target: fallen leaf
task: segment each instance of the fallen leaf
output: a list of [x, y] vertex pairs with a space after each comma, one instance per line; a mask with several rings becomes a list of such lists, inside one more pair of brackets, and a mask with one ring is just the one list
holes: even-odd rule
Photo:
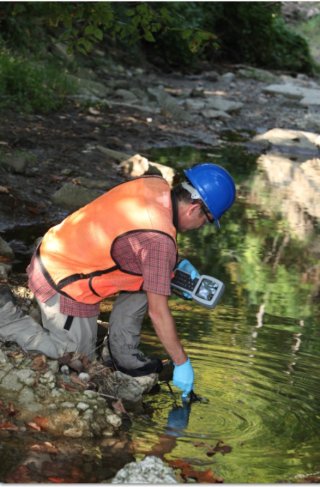
[[0, 255], [0, 262], [5, 263], [10, 263], [12, 262], [12, 258], [7, 256]]
[[48, 477], [48, 479], [50, 482], [57, 483], [65, 483], [65, 479], [64, 479], [60, 477]]
[[38, 451], [44, 453], [56, 453], [59, 451], [57, 447], [56, 447], [50, 442], [45, 442], [41, 443], [38, 443], [31, 446], [30, 449], [33, 451]]
[[70, 392], [78, 392], [79, 390], [79, 388], [71, 385], [64, 382], [61, 382], [60, 380], [59, 385], [60, 387]]
[[85, 389], [87, 385], [83, 380], [79, 379], [80, 378], [76, 375], [72, 374], [70, 377], [71, 381], [75, 384], [79, 386], [81, 386], [81, 388]]
[[198, 483], [223, 483], [223, 479], [220, 477], [215, 476], [212, 470], [208, 469], [208, 470], [201, 472], [195, 472], [196, 476], [197, 477], [195, 477]]
[[187, 462], [181, 459], [175, 460], [169, 460], [168, 462], [172, 468], [176, 468], [181, 470], [181, 476], [183, 480], [188, 481], [188, 479], [192, 479], [199, 483], [223, 483], [223, 479], [220, 477], [215, 476], [215, 475], [211, 469], [206, 469], [208, 470], [202, 471], [194, 470], [192, 466]]
[[49, 422], [48, 418], [40, 416], [36, 416], [33, 420], [34, 423], [39, 426], [41, 430], [46, 430], [48, 428], [48, 424]]
[[14, 424], [9, 422], [4, 422], [0, 423], [0, 429], [3, 430], [12, 431], [16, 431], [20, 429]]
[[32, 362], [31, 368], [36, 371], [41, 371], [47, 368], [47, 359], [45, 355], [41, 354], [36, 356], [35, 356]]
[[219, 440], [216, 445], [216, 446], [212, 448], [207, 452], [207, 456], [212, 456], [216, 453], [219, 452], [223, 454], [223, 455], [231, 452], [232, 451], [232, 447], [228, 445], [224, 444], [224, 442], [220, 440]]
[[114, 410], [122, 413], [127, 414], [127, 412], [120, 398], [116, 401], [112, 402], [112, 406], [114, 409]]
[[12, 358], [17, 361], [18, 360], [20, 360], [24, 358], [24, 354], [22, 352], [18, 351], [11, 351], [7, 353], [7, 356], [11, 358]]
[[30, 428], [36, 431], [41, 431], [40, 425], [39, 427], [35, 422], [29, 422], [28, 421], [27, 426]]

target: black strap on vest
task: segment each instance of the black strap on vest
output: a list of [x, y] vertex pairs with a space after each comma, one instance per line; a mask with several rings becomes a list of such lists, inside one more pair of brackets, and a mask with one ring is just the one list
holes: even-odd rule
[[40, 252], [40, 244], [36, 251], [36, 257], [39, 263], [42, 272], [46, 279], [50, 285], [52, 287], [58, 292], [72, 299], [68, 294], [63, 292], [62, 288], [70, 284], [79, 280], [86, 279], [90, 279], [89, 286], [91, 290], [95, 295], [100, 296], [94, 290], [91, 283], [93, 277], [94, 277], [106, 274], [118, 269], [117, 264], [107, 269], [92, 272], [87, 274], [81, 273], [71, 275], [63, 279], [57, 284], [54, 282], [49, 273], [46, 269], [41, 259]]
[[178, 203], [176, 195], [171, 191], [172, 213], [173, 211], [173, 223], [177, 231], [178, 231]]

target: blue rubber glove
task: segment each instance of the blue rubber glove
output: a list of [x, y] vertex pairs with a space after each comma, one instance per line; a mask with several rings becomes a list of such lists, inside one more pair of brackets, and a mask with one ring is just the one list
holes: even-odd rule
[[173, 384], [179, 388], [183, 391], [182, 396], [183, 399], [186, 398], [193, 388], [194, 378], [194, 373], [189, 357], [186, 362], [180, 365], [175, 365], [173, 375]]
[[192, 265], [190, 261], [186, 259], [181, 260], [177, 266], [177, 269], [190, 274], [192, 279], [194, 279], [198, 277], [200, 277], [200, 275], [196, 268]]
[[[196, 268], [192, 265], [190, 261], [186, 259], [182, 259], [177, 266], [177, 270], [178, 269], [189, 274], [190, 274], [192, 280], [200, 277], [200, 275]], [[183, 292], [182, 294], [185, 299], [192, 299], [191, 295], [187, 292]]]

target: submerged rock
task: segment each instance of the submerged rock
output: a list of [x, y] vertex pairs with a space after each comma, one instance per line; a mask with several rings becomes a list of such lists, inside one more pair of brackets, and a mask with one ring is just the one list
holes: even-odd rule
[[52, 198], [55, 203], [65, 208], [72, 209], [76, 209], [82, 207], [96, 198], [101, 195], [101, 191], [94, 189], [90, 189], [68, 182], [63, 185], [60, 189], [53, 194]]
[[27, 167], [29, 163], [34, 161], [34, 157], [31, 153], [20, 151], [21, 152], [16, 151], [16, 152], [1, 157], [1, 161], [4, 166], [6, 166], [8, 170], [16, 174], [25, 174]]
[[160, 458], [153, 456], [147, 456], [145, 459], [139, 462], [132, 462], [128, 464], [119, 471], [113, 479], [111, 483], [120, 484], [174, 484], [178, 483], [173, 469], [167, 466]]

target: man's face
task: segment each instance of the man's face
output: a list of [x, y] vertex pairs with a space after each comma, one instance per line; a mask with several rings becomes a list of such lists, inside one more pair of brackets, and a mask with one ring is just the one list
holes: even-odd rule
[[210, 215], [203, 211], [201, 203], [186, 203], [182, 204], [179, 208], [179, 232], [185, 232], [189, 230], [198, 229], [205, 225], [206, 223], [210, 223]]

